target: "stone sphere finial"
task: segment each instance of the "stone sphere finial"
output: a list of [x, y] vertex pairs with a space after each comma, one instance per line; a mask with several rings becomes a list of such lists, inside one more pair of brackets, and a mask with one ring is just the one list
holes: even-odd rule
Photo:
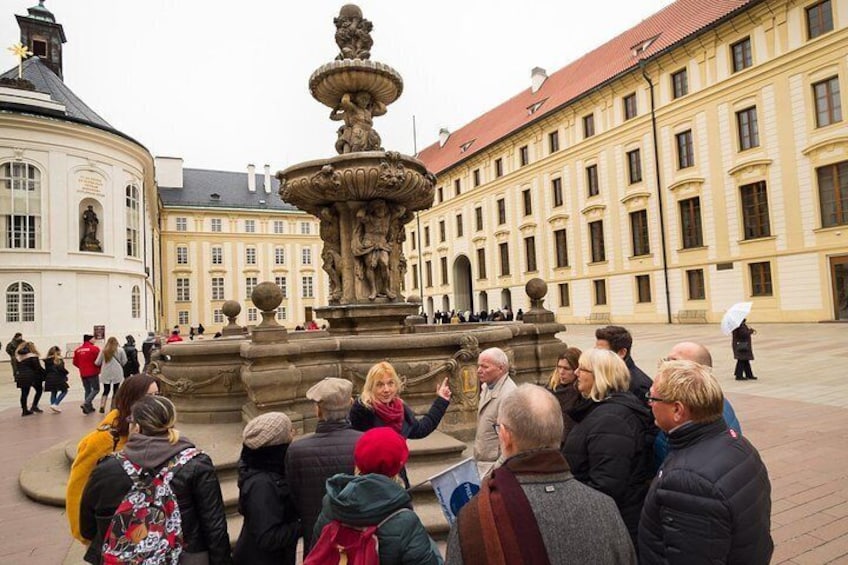
[[528, 281], [525, 286], [525, 291], [527, 295], [532, 301], [541, 300], [546, 295], [548, 290], [547, 283], [540, 278], [533, 278]]
[[241, 306], [239, 302], [234, 300], [226, 300], [222, 306], [221, 310], [224, 315], [232, 322], [234, 322], [234, 319], [240, 314], [241, 310]]
[[280, 287], [274, 283], [266, 281], [258, 284], [253, 290], [251, 294], [251, 301], [263, 312], [275, 311], [282, 301], [283, 297]]

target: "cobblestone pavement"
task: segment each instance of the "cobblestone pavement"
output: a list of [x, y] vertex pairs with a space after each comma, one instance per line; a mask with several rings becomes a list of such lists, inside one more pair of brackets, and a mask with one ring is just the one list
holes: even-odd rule
[[[634, 337], [634, 361], [650, 375], [655, 371], [656, 363], [677, 341], [692, 340], [706, 344], [713, 354], [715, 371], [740, 419], [744, 434], [757, 446], [767, 466], [772, 483], [772, 531], [775, 543], [773, 563], [796, 564], [848, 563], [848, 377], [848, 324], [757, 324], [754, 315], [751, 322], [755, 329], [753, 370], [759, 381], [734, 381], [730, 339], [720, 333], [716, 325], [637, 325], [629, 327]], [[21, 494], [16, 481], [23, 463], [34, 454], [61, 441], [82, 436], [100, 420], [93, 415], [85, 418], [78, 410], [82, 389], [75, 371], [71, 374], [72, 391], [63, 404], [65, 412], [59, 415], [44, 414], [21, 418], [17, 390], [12, 383], [8, 363], [0, 363], [0, 436], [4, 448], [0, 460], [0, 563], [26, 562], [36, 565], [61, 564], [72, 542], [62, 510], [32, 503]], [[586, 348], [594, 344], [594, 326], [571, 326], [560, 337], [570, 345]]]

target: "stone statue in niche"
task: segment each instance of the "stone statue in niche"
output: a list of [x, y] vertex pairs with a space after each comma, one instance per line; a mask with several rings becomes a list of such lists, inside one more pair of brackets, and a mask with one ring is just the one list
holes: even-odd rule
[[351, 245], [352, 254], [357, 258], [356, 271], [357, 278], [364, 280], [369, 290], [368, 299], [373, 300], [379, 296], [384, 296], [393, 301], [398, 295], [392, 290], [390, 262], [392, 246], [388, 239], [390, 226], [406, 209], [399, 205], [392, 210], [383, 199], [376, 199], [356, 211], [354, 230]]
[[337, 107], [330, 111], [330, 120], [345, 122], [337, 131], [338, 137], [335, 147], [339, 154], [345, 154], [353, 152], [381, 150], [381, 137], [373, 128], [373, 117], [384, 115], [388, 109], [384, 103], [374, 100], [371, 94], [365, 90], [354, 93], [344, 93]]
[[92, 205], [88, 205], [86, 210], [82, 213], [83, 227], [83, 233], [80, 244], [80, 251], [102, 252], [102, 248], [101, 244], [97, 238], [97, 231], [99, 220], [94, 210]]
[[340, 230], [338, 214], [332, 207], [323, 207], [320, 212], [319, 234], [324, 244], [321, 257], [323, 261], [322, 267], [329, 277], [329, 303], [338, 303], [342, 295], [342, 275]]
[[370, 33], [373, 28], [373, 23], [364, 18], [361, 10], [358, 6], [351, 4], [342, 6], [338, 17], [334, 18], [334, 23], [336, 27], [335, 40], [340, 50], [335, 60], [354, 59], [366, 60], [370, 58], [370, 48], [374, 45]]
[[400, 293], [401, 284], [407, 271], [407, 260], [402, 250], [403, 244], [406, 240], [407, 236], [404, 226], [414, 218], [413, 212], [407, 210], [402, 206], [396, 205], [392, 207], [392, 214], [393, 220], [389, 228], [388, 241], [391, 247], [391, 253], [390, 272], [392, 277], [391, 288]]

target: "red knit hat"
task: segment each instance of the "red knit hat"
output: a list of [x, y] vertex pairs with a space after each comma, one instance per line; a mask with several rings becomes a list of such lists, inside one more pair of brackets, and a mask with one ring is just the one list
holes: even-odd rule
[[408, 460], [409, 450], [405, 438], [389, 427], [378, 427], [370, 430], [363, 434], [357, 442], [354, 451], [354, 462], [361, 474], [376, 473], [391, 477], [396, 476]]

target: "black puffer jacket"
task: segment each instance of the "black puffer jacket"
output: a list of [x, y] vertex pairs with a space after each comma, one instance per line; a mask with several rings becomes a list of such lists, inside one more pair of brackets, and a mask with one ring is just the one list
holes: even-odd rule
[[568, 413], [577, 423], [568, 436], [563, 451], [573, 474], [579, 481], [608, 495], [614, 500], [635, 544], [642, 505], [652, 476], [652, 453], [653, 437], [650, 411], [629, 392], [614, 392], [604, 401], [579, 405]]
[[[181, 515], [181, 524], [186, 553], [201, 553], [208, 550], [210, 565], [232, 564], [225, 512], [221, 490], [214, 466], [208, 455], [201, 453], [176, 472], [171, 483], [172, 489], [177, 499]], [[101, 551], [104, 537], [114, 512], [133, 484], [117, 457], [107, 456], [100, 461], [87, 482], [80, 505], [80, 532], [83, 537], [92, 541], [85, 556], [86, 561], [96, 564], [101, 563]], [[169, 444], [167, 436], [148, 436], [132, 433], [123, 450], [128, 459], [155, 473], [174, 456], [186, 448], [195, 446], [183, 437], [174, 444]]]
[[288, 444], [252, 449], [244, 446], [239, 464], [239, 511], [244, 517], [243, 526], [234, 550], [233, 559], [237, 565], [295, 565], [297, 541], [300, 536], [300, 526], [292, 498], [292, 494], [283, 471]]
[[301, 519], [305, 550], [313, 545], [312, 534], [313, 528], [322, 508], [322, 502], [326, 492], [326, 479], [340, 473], [352, 475], [354, 471], [354, 463], [353, 454], [356, 443], [363, 433], [352, 429], [347, 419], [331, 421], [319, 421], [315, 432], [293, 442], [289, 447], [286, 458], [286, 478], [293, 494], [295, 504]]
[[639, 529], [639, 552], [641, 564], [716, 564], [767, 565], [774, 549], [770, 533], [771, 489], [767, 471], [757, 451], [748, 440], [728, 429], [722, 418], [713, 423], [684, 425], [669, 435], [671, 451], [661, 467], [645, 501]]
[[637, 366], [629, 354], [624, 359], [630, 374], [630, 392], [650, 410], [646, 397], [653, 383], [652, 379]]
[[43, 381], [45, 376], [45, 372], [37, 355], [26, 350], [26, 354], [22, 351], [16, 356], [17, 364], [17, 372], [14, 377], [18, 388], [22, 388], [26, 386], [36, 387], [40, 386]]
[[68, 380], [68, 371], [63, 362], [55, 363], [53, 359], [49, 357], [44, 360], [45, 372], [44, 390], [48, 392], [55, 392], [64, 391], [69, 389]]

